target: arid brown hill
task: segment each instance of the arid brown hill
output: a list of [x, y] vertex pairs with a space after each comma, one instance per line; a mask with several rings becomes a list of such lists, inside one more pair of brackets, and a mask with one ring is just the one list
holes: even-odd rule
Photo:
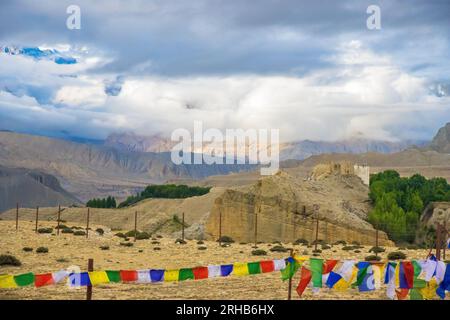
[[[255, 223], [257, 218], [257, 241], [293, 241], [299, 238], [303, 238], [309, 241], [314, 240], [315, 224], [315, 217], [320, 219], [319, 238], [328, 242], [333, 242], [338, 240], [355, 241], [362, 243], [374, 243], [375, 235], [375, 230], [366, 220], [370, 206], [368, 196], [368, 187], [363, 184], [360, 178], [353, 175], [332, 174], [319, 180], [312, 180], [300, 179], [281, 170], [278, 174], [260, 179], [256, 184], [228, 189], [216, 200], [206, 224], [206, 234], [212, 239], [219, 237], [219, 227], [221, 223], [222, 235], [227, 235], [240, 242], [254, 242]], [[385, 233], [379, 232], [380, 244], [389, 242]], [[315, 205], [319, 206], [317, 210], [313, 209]]]
[[60, 204], [67, 206], [74, 204], [81, 204], [81, 202], [61, 187], [58, 181], [54, 176], [33, 170], [8, 168], [0, 166], [0, 213], [5, 210], [15, 207], [18, 202], [22, 207], [49, 206], [56, 206]]

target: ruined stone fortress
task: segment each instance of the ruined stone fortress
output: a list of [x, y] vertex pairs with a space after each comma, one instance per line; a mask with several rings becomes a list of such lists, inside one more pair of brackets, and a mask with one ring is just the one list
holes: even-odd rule
[[[314, 241], [317, 230], [318, 238], [328, 243], [343, 240], [347, 242], [357, 241], [362, 244], [373, 245], [377, 236], [376, 232], [372, 225], [367, 222], [367, 215], [371, 208], [368, 198], [369, 167], [346, 162], [318, 164], [307, 177], [301, 178], [282, 170], [275, 175], [261, 178], [256, 184], [228, 189], [216, 199], [205, 225], [205, 231], [208, 238], [213, 239], [218, 239], [220, 235], [227, 235], [240, 242], [266, 241], [265, 242], [275, 241], [292, 242], [300, 238], [306, 239], [310, 242]], [[380, 231], [378, 235], [380, 245], [388, 245], [392, 244], [385, 233]], [[321, 221], [317, 228], [317, 220]]]
[[353, 175], [357, 176], [362, 180], [365, 185], [369, 186], [370, 176], [370, 167], [365, 165], [361, 165], [350, 163], [352, 162], [345, 161], [337, 163], [332, 162], [325, 164], [319, 164], [315, 166], [310, 177], [314, 180], [319, 180], [330, 175]]

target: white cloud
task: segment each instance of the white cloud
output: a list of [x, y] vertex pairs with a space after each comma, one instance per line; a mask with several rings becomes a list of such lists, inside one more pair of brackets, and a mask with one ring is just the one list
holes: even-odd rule
[[[370, 138], [393, 140], [399, 138], [425, 138], [419, 131], [415, 137], [406, 136], [407, 129], [417, 124], [448, 116], [447, 98], [438, 99], [427, 94], [427, 80], [402, 70], [387, 55], [381, 56], [369, 50], [359, 41], [351, 41], [342, 45], [330, 60], [334, 66], [312, 72], [304, 77], [284, 76], [247, 75], [180, 77], [125, 76], [118, 96], [107, 96], [104, 91], [105, 84], [118, 75], [106, 74], [90, 74], [87, 70], [103, 64], [105, 60], [100, 56], [84, 56], [79, 65], [60, 66], [48, 61], [36, 61], [22, 57], [0, 56], [0, 74], [8, 76], [21, 84], [38, 84], [51, 89], [53, 93], [52, 103], [57, 104], [57, 108], [49, 104], [40, 105], [32, 98], [25, 96], [19, 101], [11, 101], [12, 96], [4, 93], [0, 95], [0, 112], [24, 122], [24, 117], [14, 116], [12, 106], [16, 106], [25, 114], [35, 115], [38, 107], [47, 114], [44, 122], [50, 127], [69, 129], [75, 134], [102, 137], [113, 131], [130, 130], [142, 134], [169, 133], [174, 129], [182, 127], [192, 130], [194, 120], [203, 120], [205, 128], [279, 128], [282, 141], [306, 139], [334, 140], [360, 134]], [[60, 74], [77, 74], [76, 78], [66, 77], [60, 78]], [[417, 119], [417, 113], [427, 112], [425, 116]], [[294, 36], [287, 33], [283, 37]]]

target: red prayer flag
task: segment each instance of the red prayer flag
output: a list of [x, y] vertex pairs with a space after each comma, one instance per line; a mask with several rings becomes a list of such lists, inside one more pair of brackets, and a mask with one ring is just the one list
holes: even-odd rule
[[403, 289], [399, 288], [401, 289], [396, 289], [396, 293], [398, 300], [405, 300], [407, 298], [409, 291], [409, 289]]
[[329, 273], [333, 270], [336, 265], [338, 261], [339, 260], [326, 260], [323, 267], [323, 272], [321, 273], [325, 274]]
[[204, 279], [208, 278], [208, 268], [206, 267], [197, 267], [193, 269], [194, 278], [195, 280], [200, 279]]
[[409, 289], [413, 288], [414, 276], [414, 267], [411, 261], [403, 261], [402, 263], [403, 265], [404, 273], [407, 285]]
[[311, 271], [304, 267], [302, 267], [301, 272], [301, 278], [296, 290], [299, 296], [301, 296], [304, 291], [311, 280], [312, 279], [312, 275]]
[[52, 273], [49, 273], [45, 274], [39, 274], [35, 275], [35, 287], [40, 287], [48, 285], [54, 284]]
[[137, 271], [133, 270], [121, 270], [120, 273], [121, 278], [123, 282], [130, 282], [137, 281], [138, 276], [137, 275]]
[[271, 261], [261, 261], [260, 263], [261, 271], [262, 273], [273, 272], [274, 270], [274, 264], [273, 260], [269, 260]]

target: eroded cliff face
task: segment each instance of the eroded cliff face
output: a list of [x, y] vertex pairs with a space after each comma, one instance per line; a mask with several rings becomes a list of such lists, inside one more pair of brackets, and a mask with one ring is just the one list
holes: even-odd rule
[[[318, 238], [330, 243], [340, 240], [344, 240], [348, 242], [357, 241], [362, 244], [375, 245], [376, 232], [373, 227], [365, 220], [370, 207], [368, 199], [368, 188], [362, 183], [361, 179], [353, 175], [336, 174], [317, 180], [301, 180], [281, 171], [276, 175], [262, 178], [255, 185], [229, 189], [216, 199], [206, 224], [206, 236], [212, 239], [218, 239], [220, 227], [221, 234], [231, 236], [235, 241], [244, 242], [254, 242], [256, 228], [257, 241], [276, 241], [291, 242], [302, 237], [309, 241], [315, 240], [316, 224], [316, 216], [319, 220]], [[379, 232], [379, 245], [387, 245], [392, 244], [384, 232]]]

